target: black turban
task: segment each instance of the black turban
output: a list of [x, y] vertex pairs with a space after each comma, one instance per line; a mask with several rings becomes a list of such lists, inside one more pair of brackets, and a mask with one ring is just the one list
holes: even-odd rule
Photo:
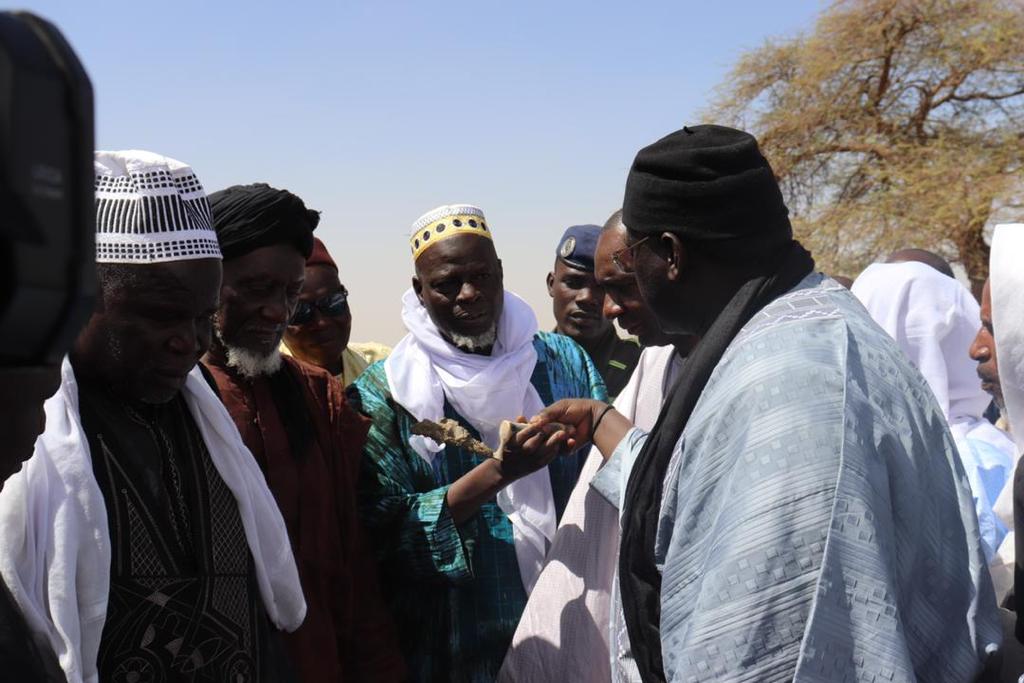
[[745, 132], [717, 125], [698, 125], [677, 131], [640, 150], [636, 156], [628, 175], [623, 206], [623, 222], [630, 230], [643, 233], [673, 232], [723, 257], [765, 254], [789, 244], [793, 237], [788, 212], [771, 168], [759, 149], [755, 137]]
[[301, 199], [288, 191], [274, 188], [264, 183], [246, 185], [236, 185], [209, 195], [214, 227], [217, 234], [224, 260], [229, 260], [246, 254], [259, 248], [280, 244], [291, 244], [306, 258], [310, 256], [313, 246], [313, 231], [319, 223], [319, 213], [306, 207]]

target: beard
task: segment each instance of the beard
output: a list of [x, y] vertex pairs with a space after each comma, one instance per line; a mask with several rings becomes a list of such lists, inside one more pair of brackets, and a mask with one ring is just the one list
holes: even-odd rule
[[497, 324], [495, 323], [490, 329], [477, 335], [463, 335], [455, 333], [450, 333], [450, 340], [452, 344], [461, 350], [468, 352], [473, 353], [492, 347], [496, 341], [497, 331]]
[[282, 364], [282, 357], [279, 349], [275, 348], [267, 353], [261, 353], [228, 344], [221, 335], [219, 330], [215, 330], [218, 339], [225, 349], [226, 361], [227, 366], [234, 369], [245, 379], [255, 379], [259, 377], [272, 375], [280, 369]]

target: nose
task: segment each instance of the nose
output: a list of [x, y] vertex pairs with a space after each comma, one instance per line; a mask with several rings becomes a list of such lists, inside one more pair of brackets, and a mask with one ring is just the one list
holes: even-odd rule
[[211, 336], [211, 321], [205, 317], [183, 325], [181, 329], [168, 340], [168, 347], [172, 352], [179, 355], [198, 356], [206, 352], [209, 348]]
[[480, 290], [470, 282], [465, 282], [460, 289], [456, 301], [460, 303], [466, 303], [474, 301], [480, 297]]
[[604, 298], [602, 309], [602, 313], [605, 318], [609, 320], [616, 320], [623, 312], [623, 308], [613, 300], [611, 296], [606, 294]]
[[260, 309], [261, 317], [268, 322], [278, 325], [286, 324], [290, 318], [294, 305], [285, 297], [268, 300]]
[[589, 286], [580, 289], [576, 299], [577, 305], [581, 308], [595, 310], [603, 306], [604, 293], [601, 288], [594, 286]]
[[973, 341], [969, 349], [969, 354], [972, 359], [979, 363], [987, 362], [991, 357], [991, 350], [989, 346], [985, 341], [981, 339], [981, 332], [978, 333]]

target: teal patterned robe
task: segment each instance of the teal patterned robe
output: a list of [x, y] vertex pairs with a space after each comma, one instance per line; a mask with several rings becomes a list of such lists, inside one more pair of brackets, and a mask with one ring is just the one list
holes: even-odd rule
[[[391, 399], [383, 362], [378, 362], [365, 371], [350, 389], [372, 421], [362, 463], [360, 487], [361, 507], [369, 539], [376, 544], [383, 590], [399, 628], [400, 642], [414, 681], [484, 682], [495, 679], [527, 600], [515, 555], [512, 524], [493, 500], [483, 505], [476, 515], [457, 527], [444, 504], [449, 485], [481, 463], [480, 457], [450, 446], [437, 454], [431, 467], [408, 444], [413, 417]], [[533, 338], [538, 360], [531, 381], [545, 406], [564, 398], [590, 397], [607, 400], [604, 383], [587, 354], [567, 336], [541, 332]], [[556, 459], [549, 467], [556, 510], [560, 518], [584, 461], [586, 450]], [[445, 401], [445, 416], [457, 420], [477, 437], [476, 430]]]

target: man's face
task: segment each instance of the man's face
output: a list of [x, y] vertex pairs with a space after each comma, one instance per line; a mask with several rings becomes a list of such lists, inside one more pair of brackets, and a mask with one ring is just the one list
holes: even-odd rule
[[315, 304], [329, 301], [335, 296], [346, 291], [340, 282], [336, 271], [328, 266], [314, 265], [305, 268], [305, 280], [299, 299], [300, 304], [309, 304], [312, 317], [305, 323], [288, 325], [285, 335], [285, 340], [292, 351], [304, 359], [321, 367], [334, 366], [349, 343], [352, 319], [347, 303], [334, 314], [323, 310]]
[[635, 275], [623, 272], [613, 261], [611, 256], [626, 246], [626, 233], [624, 228], [603, 230], [598, 241], [595, 256], [595, 274], [597, 282], [605, 291], [604, 316], [609, 320], [614, 320], [631, 335], [637, 337], [643, 346], [663, 345], [671, 342], [661, 330], [653, 313], [644, 302], [640, 294]]
[[212, 316], [217, 309], [221, 280], [221, 262], [215, 258], [161, 264], [116, 266], [103, 272], [117, 273], [110, 278], [124, 281], [101, 281], [102, 301], [76, 342], [73, 356], [86, 374], [97, 377], [122, 396], [151, 403], [161, 403], [171, 400], [183, 386], [187, 376], [210, 345]]
[[999, 377], [996, 350], [992, 322], [992, 310], [990, 284], [988, 280], [983, 289], [980, 318], [981, 326], [969, 350], [970, 357], [978, 363], [977, 373], [981, 381], [982, 388], [991, 395], [1001, 410], [1005, 407]]
[[630, 271], [634, 272], [641, 297], [653, 313], [660, 327], [665, 333], [673, 335], [703, 335], [720, 311], [715, 309], [708, 297], [708, 291], [720, 286], [714, 275], [713, 269], [704, 268], [705, 277], [698, 276], [694, 263], [682, 263], [685, 256], [682, 245], [675, 236], [665, 233], [648, 235], [627, 233], [627, 247], [634, 247], [619, 257], [621, 261]]
[[413, 279], [413, 288], [432, 320], [443, 336], [450, 340], [478, 338], [494, 331], [503, 307], [503, 270], [490, 239], [470, 234], [460, 234], [439, 242], [420, 255], [415, 264], [416, 275]]
[[598, 284], [593, 273], [575, 268], [558, 259], [547, 279], [548, 291], [553, 300], [553, 312], [559, 332], [578, 341], [584, 341], [596, 339], [605, 334], [611, 325], [602, 312], [605, 291]]
[[215, 317], [218, 339], [229, 349], [237, 349], [259, 357], [267, 357], [276, 353], [303, 286], [305, 274], [305, 258], [296, 248], [288, 244], [280, 244], [260, 248], [224, 263], [224, 275], [220, 307]]

